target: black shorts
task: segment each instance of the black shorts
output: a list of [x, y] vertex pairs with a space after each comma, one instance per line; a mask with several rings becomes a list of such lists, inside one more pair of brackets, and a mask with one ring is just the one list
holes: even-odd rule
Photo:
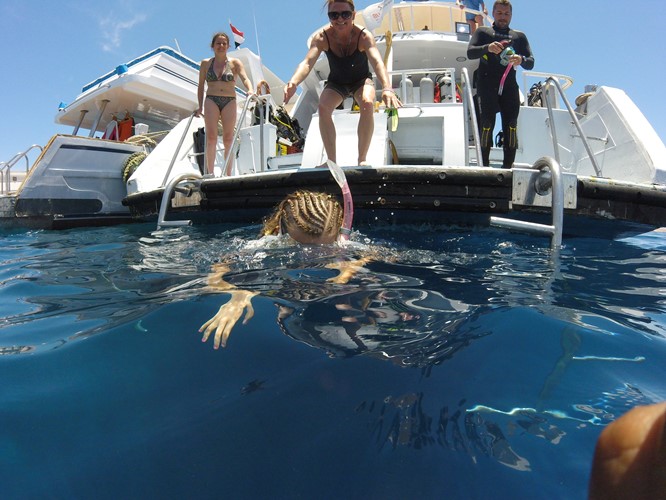
[[354, 95], [356, 91], [362, 87], [367, 84], [374, 85], [374, 83], [370, 77], [366, 77], [362, 79], [350, 84], [343, 84], [327, 81], [324, 88], [333, 90], [340, 95], [343, 99]]

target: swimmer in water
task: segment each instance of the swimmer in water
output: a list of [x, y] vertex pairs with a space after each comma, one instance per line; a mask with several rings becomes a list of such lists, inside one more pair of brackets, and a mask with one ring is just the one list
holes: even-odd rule
[[[335, 197], [326, 193], [301, 190], [288, 195], [264, 221], [260, 236], [265, 237], [287, 235], [297, 243], [303, 245], [328, 245], [345, 240], [351, 227], [351, 220], [346, 224], [350, 227], [345, 227], [345, 210]], [[226, 281], [223, 277], [231, 270], [227, 262], [213, 266], [213, 272], [208, 278], [208, 288], [216, 291], [229, 293], [231, 297], [227, 303], [223, 304], [215, 315], [200, 327], [199, 332], [203, 333], [202, 341], [206, 342], [214, 331], [213, 348], [224, 347], [233, 328], [245, 312], [244, 325], [255, 315], [251, 300], [260, 292], [239, 289]], [[330, 263], [326, 267], [339, 270], [339, 274], [328, 281], [332, 283], [345, 284], [365, 265], [373, 260], [369, 255], [353, 261], [339, 261]]]

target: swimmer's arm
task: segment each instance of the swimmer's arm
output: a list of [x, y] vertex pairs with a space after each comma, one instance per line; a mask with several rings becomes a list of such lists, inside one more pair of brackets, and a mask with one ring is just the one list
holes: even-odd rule
[[224, 277], [230, 270], [229, 264], [224, 262], [212, 265], [212, 271], [207, 278], [207, 286], [209, 291], [220, 292], [224, 292], [236, 289], [236, 287], [225, 280]]
[[346, 284], [367, 264], [376, 259], [370, 255], [356, 260], [350, 261], [340, 261], [331, 263], [326, 265], [327, 268], [340, 270], [340, 272], [337, 277], [329, 278], [327, 281], [338, 284]]

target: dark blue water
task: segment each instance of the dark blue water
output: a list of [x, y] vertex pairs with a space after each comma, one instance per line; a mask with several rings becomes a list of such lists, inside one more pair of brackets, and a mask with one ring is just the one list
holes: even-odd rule
[[[361, 228], [353, 248], [299, 248], [283, 244], [251, 245], [258, 228], [214, 226], [153, 231], [153, 226], [137, 225], [102, 229], [0, 233], [0, 496], [10, 498], [585, 498], [594, 444], [603, 427], [634, 406], [666, 399], [666, 236], [657, 233], [626, 239], [567, 239], [559, 259], [552, 260], [546, 239], [489, 229], [414, 226]], [[213, 349], [212, 338], [203, 344], [198, 329], [229, 300], [229, 294], [205, 287], [210, 268], [223, 261], [230, 269], [225, 279], [239, 290], [255, 291], [252, 319], [237, 322], [225, 349]], [[334, 266], [368, 255], [375, 257], [345, 285], [330, 282], [338, 273]]]

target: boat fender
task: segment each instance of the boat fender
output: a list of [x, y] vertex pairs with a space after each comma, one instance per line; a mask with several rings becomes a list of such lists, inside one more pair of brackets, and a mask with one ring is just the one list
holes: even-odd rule
[[147, 156], [148, 153], [141, 151], [130, 154], [126, 159], [123, 164], [123, 173], [122, 177], [125, 184], [131, 176]]

